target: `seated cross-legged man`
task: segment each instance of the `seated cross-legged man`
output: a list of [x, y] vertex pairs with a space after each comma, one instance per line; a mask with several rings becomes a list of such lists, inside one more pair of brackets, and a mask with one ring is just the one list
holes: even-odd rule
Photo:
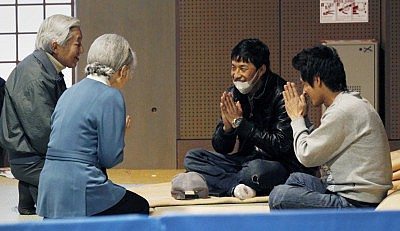
[[[184, 164], [187, 171], [196, 173], [204, 179], [208, 186], [210, 195], [221, 196], [232, 196], [242, 199], [263, 195], [268, 195], [274, 186], [285, 182], [290, 173], [298, 171], [313, 174], [316, 170], [304, 167], [295, 157], [292, 144], [292, 131], [290, 125], [290, 119], [285, 110], [282, 94], [283, 88], [286, 81], [271, 71], [268, 46], [258, 39], [244, 39], [235, 46], [231, 53], [231, 80], [233, 85], [223, 92], [220, 101], [221, 120], [217, 125], [212, 138], [212, 144], [215, 152], [202, 149], [192, 149], [185, 155]], [[238, 151], [234, 151], [238, 139]]]
[[[332, 208], [374, 208], [384, 199], [392, 185], [392, 173], [390, 153], [388, 139], [381, 119], [371, 104], [360, 96], [359, 92], [352, 92], [347, 89], [346, 76], [343, 65], [335, 49], [320, 45], [316, 47], [304, 49], [292, 59], [292, 63], [295, 69], [299, 71], [303, 85], [303, 94], [299, 95], [296, 90], [294, 82], [285, 84], [284, 98], [286, 110], [292, 121], [295, 154], [301, 163], [309, 167], [320, 166], [323, 173], [321, 178], [299, 173], [291, 174], [284, 185], [276, 186], [270, 194], [269, 205], [272, 210], [279, 209]], [[306, 95], [310, 98], [312, 105], [317, 106], [324, 105], [326, 109], [322, 116], [320, 126], [315, 129], [311, 128], [306, 116], [307, 104]]]

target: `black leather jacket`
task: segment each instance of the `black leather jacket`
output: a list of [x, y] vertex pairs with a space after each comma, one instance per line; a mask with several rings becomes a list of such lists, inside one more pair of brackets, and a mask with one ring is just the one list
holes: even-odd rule
[[[254, 159], [264, 159], [278, 161], [282, 163], [290, 172], [298, 171], [313, 174], [316, 169], [309, 169], [300, 164], [294, 153], [293, 146], [293, 137], [290, 123], [291, 121], [286, 112], [282, 95], [283, 87], [286, 81], [276, 74], [272, 72], [267, 72], [263, 77], [260, 89], [252, 96], [242, 94], [233, 86], [226, 91], [232, 92], [235, 101], [240, 101], [243, 111], [243, 119], [239, 127], [228, 133], [223, 132], [223, 124], [222, 120], [218, 123], [212, 139], [212, 145], [217, 152], [234, 156], [243, 156], [242, 161], [248, 161]], [[230, 154], [234, 149], [237, 137], [239, 141], [239, 149], [238, 153]]]

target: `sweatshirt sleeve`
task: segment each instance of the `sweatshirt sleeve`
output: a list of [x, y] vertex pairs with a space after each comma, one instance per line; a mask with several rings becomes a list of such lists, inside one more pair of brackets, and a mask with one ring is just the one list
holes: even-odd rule
[[305, 167], [315, 167], [324, 164], [333, 158], [340, 152], [340, 148], [344, 142], [346, 137], [346, 133], [345, 118], [339, 113], [335, 112], [335, 113], [327, 111], [322, 117], [320, 126], [312, 131], [312, 132], [308, 129], [304, 118], [299, 118], [292, 121], [291, 124], [293, 130], [294, 146], [296, 157]]

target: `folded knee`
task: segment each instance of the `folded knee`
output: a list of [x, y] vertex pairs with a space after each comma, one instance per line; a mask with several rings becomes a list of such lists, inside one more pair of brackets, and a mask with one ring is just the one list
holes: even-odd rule
[[269, 205], [270, 209], [281, 209], [285, 206], [283, 206], [285, 199], [286, 201], [287, 194], [289, 191], [290, 186], [288, 185], [277, 185], [279, 186], [275, 186], [269, 195]]
[[308, 174], [297, 172], [293, 172], [295, 173], [291, 173], [286, 181], [286, 184], [296, 184], [296, 185], [300, 182], [301, 182], [305, 181], [303, 179], [308, 176]]
[[189, 150], [186, 154], [184, 158], [184, 166], [190, 165], [192, 163], [197, 161], [200, 157], [200, 152], [203, 150], [199, 149], [193, 149]]

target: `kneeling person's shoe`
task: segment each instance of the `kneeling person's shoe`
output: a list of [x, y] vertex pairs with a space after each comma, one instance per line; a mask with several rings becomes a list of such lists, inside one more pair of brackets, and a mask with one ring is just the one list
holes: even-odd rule
[[194, 172], [188, 172], [186, 173], [181, 173], [176, 175], [172, 180], [171, 194], [175, 199], [180, 200], [186, 199], [203, 198], [208, 198], [209, 194], [209, 190], [208, 189], [207, 184], [204, 178], [201, 174]]
[[36, 215], [36, 209], [35, 207], [31, 208], [20, 208], [18, 205], [18, 211], [20, 215]]

